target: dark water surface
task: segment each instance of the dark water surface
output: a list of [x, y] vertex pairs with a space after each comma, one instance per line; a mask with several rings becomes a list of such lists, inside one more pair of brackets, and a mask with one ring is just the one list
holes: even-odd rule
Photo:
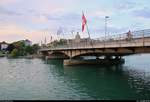
[[125, 64], [116, 66], [107, 66], [93, 65], [71, 66], [63, 66], [62, 61], [49, 61], [47, 62], [40, 59], [14, 59], [0, 58], [0, 100], [5, 100], [3, 99], [10, 100], [78, 100], [83, 99], [81, 100], [101, 99], [99, 100], [105, 99], [109, 100], [118, 99], [150, 99], [150, 54], [144, 54], [142, 55], [137, 55], [125, 57]]

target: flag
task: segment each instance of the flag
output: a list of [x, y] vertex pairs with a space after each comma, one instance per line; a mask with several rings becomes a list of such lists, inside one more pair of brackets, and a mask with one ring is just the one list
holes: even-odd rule
[[87, 22], [86, 18], [85, 17], [83, 12], [82, 19], [82, 33], [84, 30], [85, 26]]

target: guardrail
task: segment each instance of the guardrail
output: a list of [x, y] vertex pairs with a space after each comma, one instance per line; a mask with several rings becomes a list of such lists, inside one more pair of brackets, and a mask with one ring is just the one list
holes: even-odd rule
[[67, 44], [64, 44], [60, 46], [57, 46], [54, 48], [51, 49], [70, 49], [87, 48], [99, 48], [110, 47], [108, 48], [113, 47], [121, 47], [130, 46], [128, 47], [133, 46], [150, 46], [150, 29], [144, 29], [146, 30], [142, 30], [131, 32], [130, 33], [130, 37], [128, 33], [119, 34], [115, 35], [112, 35], [108, 36], [95, 39], [81, 39], [81, 41], [79, 42], [74, 42], [76, 41], [72, 40], [73, 41], [67, 40]]

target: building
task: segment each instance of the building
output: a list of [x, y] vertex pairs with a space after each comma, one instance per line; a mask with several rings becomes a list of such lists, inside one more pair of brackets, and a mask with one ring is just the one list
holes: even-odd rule
[[74, 39], [67, 39], [68, 43], [70, 42], [71, 43], [83, 43], [91, 41], [90, 40], [90, 38], [81, 38], [79, 33], [78, 31]]
[[76, 43], [79, 43], [81, 40], [81, 38], [78, 31], [77, 33], [74, 40], [75, 40]]
[[0, 50], [6, 50], [9, 44], [4, 41], [0, 43]]

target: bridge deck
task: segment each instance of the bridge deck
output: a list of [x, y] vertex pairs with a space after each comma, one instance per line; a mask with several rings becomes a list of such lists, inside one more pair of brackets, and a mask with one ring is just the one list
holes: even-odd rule
[[102, 42], [103, 41], [92, 42], [92, 44], [89, 42], [73, 43], [67, 44], [62, 46], [58, 46], [55, 48], [46, 48], [39, 50], [42, 51], [47, 51], [52, 50], [50, 51], [54, 50], [52, 51], [61, 50], [69, 50], [73, 49], [71, 50], [76, 49], [99, 49], [108, 48], [106, 49], [113, 48], [122, 48], [137, 47], [150, 47], [150, 37], [147, 37], [143, 38], [135, 38], [131, 40], [127, 40], [125, 39], [121, 40], [117, 40]]

